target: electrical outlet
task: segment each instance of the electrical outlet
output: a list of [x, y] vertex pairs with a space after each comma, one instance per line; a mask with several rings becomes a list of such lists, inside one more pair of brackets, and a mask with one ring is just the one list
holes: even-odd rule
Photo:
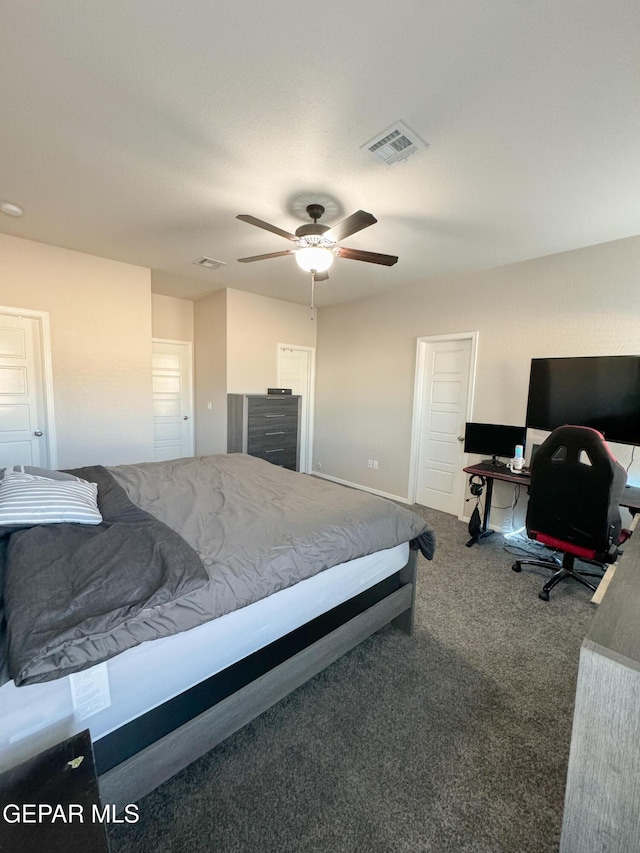
[[368, 468], [371, 469], [373, 468], [373, 460], [369, 459], [367, 465]]
[[379, 466], [378, 460], [376, 459], [377, 460], [373, 460], [373, 468], [374, 470], [378, 470]]

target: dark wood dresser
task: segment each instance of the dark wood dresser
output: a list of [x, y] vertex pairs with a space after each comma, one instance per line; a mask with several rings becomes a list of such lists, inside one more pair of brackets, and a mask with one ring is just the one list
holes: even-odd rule
[[300, 422], [300, 395], [278, 395], [228, 394], [227, 445], [227, 453], [243, 452], [292, 470], [299, 470]]

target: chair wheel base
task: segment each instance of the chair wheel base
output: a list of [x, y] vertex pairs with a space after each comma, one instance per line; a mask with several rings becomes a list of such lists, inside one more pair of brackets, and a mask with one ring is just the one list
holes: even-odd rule
[[543, 590], [538, 595], [539, 598], [544, 601], [549, 601], [549, 593]]
[[520, 563], [516, 560], [511, 567], [513, 571], [519, 573], [522, 571]]

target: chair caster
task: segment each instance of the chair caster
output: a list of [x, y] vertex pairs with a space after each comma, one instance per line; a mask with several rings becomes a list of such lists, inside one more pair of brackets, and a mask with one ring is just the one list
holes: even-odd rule
[[544, 601], [549, 601], [549, 593], [543, 590], [538, 595], [539, 598]]
[[521, 572], [521, 565], [519, 561], [515, 561], [511, 567], [513, 571], [518, 573]]

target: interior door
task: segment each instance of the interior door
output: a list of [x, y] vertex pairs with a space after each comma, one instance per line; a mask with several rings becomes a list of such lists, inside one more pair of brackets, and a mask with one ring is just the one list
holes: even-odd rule
[[424, 361], [421, 428], [419, 437], [418, 466], [416, 503], [457, 515], [460, 509], [462, 494], [463, 442], [464, 428], [467, 417], [468, 395], [470, 381], [472, 341], [468, 338], [428, 342]]
[[46, 467], [49, 463], [46, 429], [46, 412], [42, 371], [42, 340], [40, 322], [33, 317], [1, 313], [0, 318], [0, 467], [22, 464]]
[[152, 374], [154, 437], [154, 458], [158, 461], [188, 457], [194, 455], [193, 418], [192, 348], [190, 343], [155, 339], [152, 346]]
[[313, 361], [314, 349], [306, 347], [297, 347], [292, 345], [278, 344], [278, 387], [291, 388], [293, 394], [301, 394], [300, 455], [300, 471], [304, 473], [310, 473], [312, 462], [313, 385], [314, 366]]

